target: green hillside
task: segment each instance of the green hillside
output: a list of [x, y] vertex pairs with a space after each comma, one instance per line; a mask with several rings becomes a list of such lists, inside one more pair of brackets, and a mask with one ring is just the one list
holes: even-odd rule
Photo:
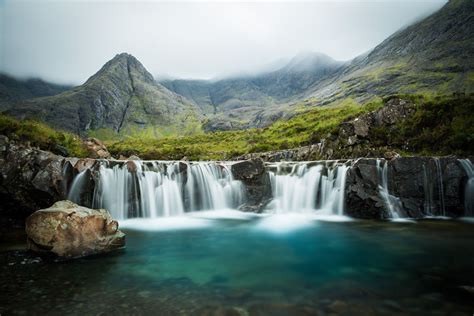
[[390, 128], [373, 128], [369, 136], [356, 152], [345, 151], [346, 140], [340, 135], [341, 123], [354, 119], [366, 113], [381, 109], [387, 101], [376, 99], [361, 105], [350, 99], [306, 111], [288, 120], [279, 120], [267, 128], [236, 131], [215, 132], [185, 137], [178, 137], [159, 139], [131, 138], [118, 142], [109, 142], [109, 149], [113, 155], [137, 155], [144, 159], [179, 159], [186, 158], [190, 160], [224, 160], [244, 154], [286, 149], [318, 143], [327, 139], [335, 159], [383, 155], [384, 151], [393, 150], [405, 155], [429, 154], [434, 155], [465, 154], [474, 154], [472, 143], [474, 142], [474, 97], [441, 97], [433, 98], [425, 96], [401, 96], [413, 103], [413, 114]]

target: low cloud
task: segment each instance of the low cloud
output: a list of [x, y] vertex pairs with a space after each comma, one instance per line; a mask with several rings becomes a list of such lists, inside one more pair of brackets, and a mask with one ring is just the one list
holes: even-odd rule
[[348, 60], [372, 48], [398, 29], [440, 8], [446, 1], [382, 1], [362, 2], [352, 1], [272, 2], [268, 1], [250, 2], [205, 2], [199, 1], [173, 2], [150, 1], [146, 2], [78, 1], [71, 2], [29, 1], [0, 1], [1, 27], [0, 41], [1, 45], [0, 60], [0, 70], [20, 77], [37, 76], [57, 82], [81, 84], [117, 53], [128, 52], [134, 55], [156, 76], [169, 76], [183, 78], [209, 78], [235, 73], [250, 73], [280, 59], [286, 59], [302, 51], [315, 51], [322, 52], [338, 60]]

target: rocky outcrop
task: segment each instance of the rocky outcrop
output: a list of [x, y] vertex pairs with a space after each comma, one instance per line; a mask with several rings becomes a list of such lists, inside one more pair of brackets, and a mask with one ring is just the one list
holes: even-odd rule
[[[63, 172], [64, 163], [66, 159], [60, 156], [11, 141], [6, 136], [0, 136], [0, 198], [2, 202], [0, 205], [0, 220], [9, 222], [22, 221], [35, 210], [49, 206], [55, 202], [65, 197], [67, 193], [67, 182], [68, 180]], [[0, 226], [5, 226], [9, 223], [4, 223]]]
[[358, 159], [347, 172], [346, 185], [346, 214], [356, 218], [362, 218], [381, 219], [389, 217], [386, 205], [380, 194], [379, 187], [381, 183], [382, 171], [381, 166], [387, 162], [387, 179], [388, 191], [400, 204], [404, 216], [419, 218], [429, 215], [460, 216], [465, 215], [464, 204], [464, 188], [467, 181], [467, 176], [458, 160], [454, 157], [431, 158], [427, 157], [401, 157], [387, 161], [379, 159], [379, 169], [377, 165], [377, 159]]
[[240, 156], [234, 159], [236, 160], [261, 159], [266, 162], [292, 161], [305, 161], [310, 160], [310, 157], [315, 153], [319, 152], [321, 147], [319, 143], [311, 146], [305, 146], [297, 148], [285, 150], [274, 151], [259, 153], [251, 153]]
[[259, 159], [250, 159], [232, 164], [231, 169], [234, 179], [242, 181], [244, 183], [246, 190], [246, 195], [247, 199], [246, 203], [240, 206], [239, 209], [248, 212], [255, 212], [259, 213], [263, 211], [263, 209], [270, 200], [272, 195], [270, 181], [268, 173], [265, 168], [263, 160]]
[[26, 231], [28, 238], [28, 249], [38, 252], [52, 253], [58, 256], [68, 258], [74, 258], [108, 252], [125, 247], [125, 234], [118, 230], [118, 222], [112, 219], [110, 215], [107, 211], [102, 209], [96, 210], [79, 206], [69, 201], [60, 201], [48, 208], [36, 211], [26, 219]]
[[364, 157], [380, 157], [393, 158], [399, 156], [395, 151], [391, 150], [388, 146], [376, 147], [372, 138], [377, 130], [382, 130], [386, 133], [395, 132], [396, 124], [413, 114], [415, 110], [415, 105], [411, 102], [398, 97], [393, 97], [388, 99], [384, 106], [377, 110], [359, 116], [353, 119], [342, 123], [337, 132], [327, 135], [312, 145], [289, 149], [259, 153], [253, 153], [247, 154], [234, 158], [236, 160], [243, 160], [255, 158], [259, 158], [269, 162], [288, 161], [301, 161], [342, 159]]
[[380, 109], [360, 116], [341, 125], [339, 132], [339, 136], [346, 137], [347, 139], [347, 143], [355, 144], [357, 141], [368, 137], [371, 129], [380, 127], [389, 128], [398, 122], [413, 114], [415, 110], [413, 103], [397, 97], [393, 97], [386, 102], [385, 106]]
[[84, 141], [84, 144], [89, 154], [89, 157], [93, 158], [102, 159], [107, 159], [111, 158], [111, 155], [107, 149], [103, 142], [96, 138], [89, 138]]

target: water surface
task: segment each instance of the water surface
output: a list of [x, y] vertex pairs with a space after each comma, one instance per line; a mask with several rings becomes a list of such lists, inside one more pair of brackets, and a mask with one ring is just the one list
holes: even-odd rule
[[33, 257], [25, 257], [20, 253], [4, 253], [1, 257], [0, 314], [11, 314], [164, 315], [427, 315], [471, 315], [474, 310], [474, 296], [470, 292], [474, 283], [474, 223], [450, 220], [428, 220], [407, 223], [360, 221], [350, 221], [343, 217], [318, 218], [313, 216], [292, 214], [267, 216], [258, 216], [228, 211], [219, 213], [205, 212], [180, 218], [129, 220], [122, 223], [123, 229], [127, 234], [127, 248], [114, 254], [64, 262], [39, 261]]

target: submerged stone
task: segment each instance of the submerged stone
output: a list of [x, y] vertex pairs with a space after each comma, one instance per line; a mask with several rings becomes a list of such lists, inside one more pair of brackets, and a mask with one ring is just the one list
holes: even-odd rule
[[112, 219], [111, 215], [104, 209], [91, 209], [80, 206], [69, 201], [60, 201], [48, 208], [37, 211], [31, 215], [26, 220], [26, 231], [28, 238], [28, 245], [29, 249], [38, 252], [52, 253], [60, 257], [73, 258], [108, 252], [125, 246], [125, 234], [118, 230], [118, 222]]

